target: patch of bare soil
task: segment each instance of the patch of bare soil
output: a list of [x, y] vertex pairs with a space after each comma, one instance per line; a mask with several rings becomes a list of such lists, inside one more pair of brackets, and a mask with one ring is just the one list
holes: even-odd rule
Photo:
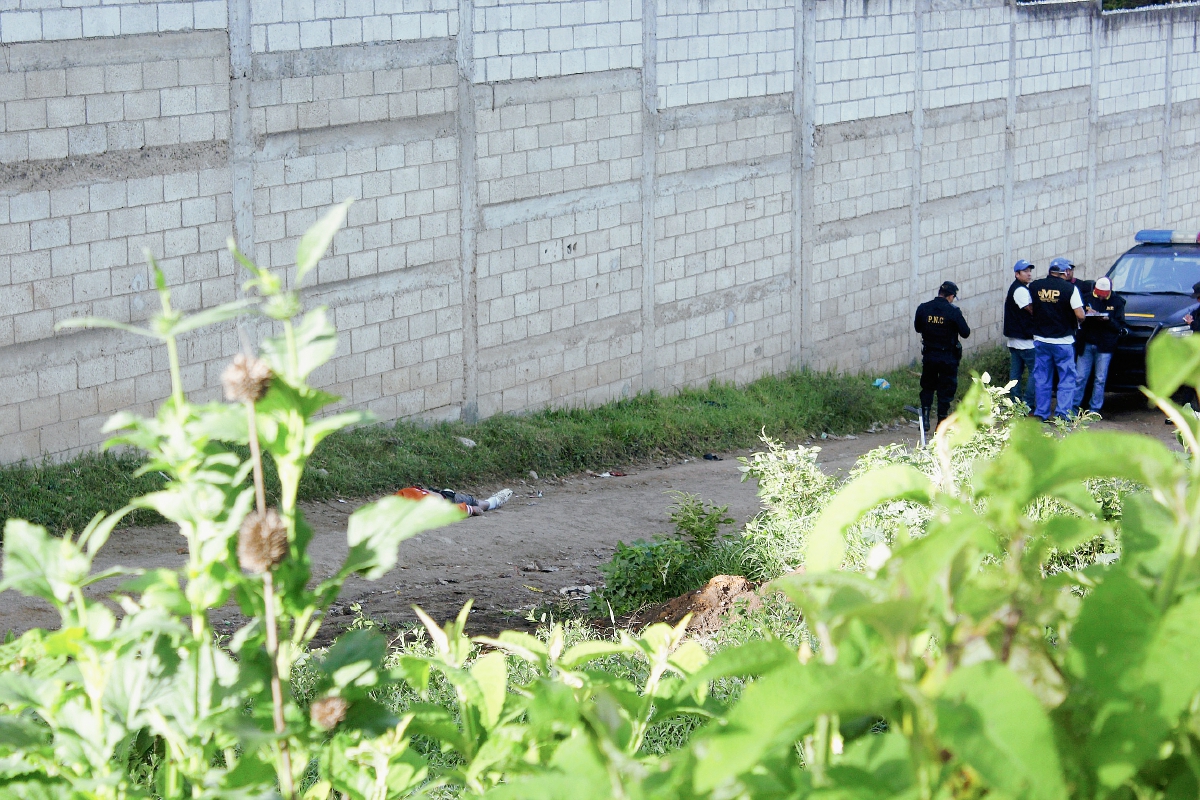
[[[574, 595], [570, 587], [600, 586], [599, 566], [610, 558], [618, 541], [628, 542], [670, 531], [668, 512], [674, 491], [694, 493], [710, 502], [728, 506], [739, 527], [760, 509], [754, 482], [744, 482], [735, 457], [743, 453], [722, 454], [722, 460], [691, 460], [621, 467], [627, 475], [605, 478], [586, 474], [557, 479], [530, 479], [510, 485], [517, 493], [504, 508], [413, 538], [401, 546], [399, 566], [378, 581], [349, 580], [326, 627], [325, 641], [352, 620], [352, 606], [379, 622], [402, 628], [418, 624], [411, 607], [418, 604], [439, 621], [452, 618], [469, 598], [475, 599], [470, 631], [479, 634], [531, 627], [524, 618], [530, 609]], [[142, 568], [179, 567], [187, 558], [179, 550], [185, 543], [172, 525], [117, 530], [95, 561], [97, 570], [117, 565]], [[316, 581], [331, 576], [346, 556], [346, 519], [358, 507], [374, 497], [303, 504], [304, 515], [316, 532], [310, 549]], [[844, 474], [864, 452], [889, 443], [916, 444], [915, 426], [894, 430], [807, 442], [821, 446], [820, 462], [828, 472]], [[9, 592], [0, 593], [0, 634], [8, 630], [19, 633], [33, 627], [57, 627], [58, 617], [47, 604]], [[1144, 400], [1134, 398], [1105, 408], [1105, 419], [1097, 428], [1139, 431], [1173, 443], [1172, 429], [1163, 425], [1160, 414], [1145, 410]], [[232, 631], [245, 622], [233, 607], [212, 610], [211, 618], [218, 631]], [[116, 584], [111, 581], [90, 587], [94, 597], [110, 593]], [[457, 487], [485, 497], [499, 487]]]
[[641, 628], [660, 622], [675, 626], [690, 614], [686, 630], [697, 635], [708, 635], [716, 632], [728, 622], [732, 613], [744, 613], [756, 610], [762, 605], [762, 599], [758, 592], [758, 585], [741, 576], [718, 575], [709, 580], [705, 586], [686, 594], [652, 606], [630, 616], [628, 627]]

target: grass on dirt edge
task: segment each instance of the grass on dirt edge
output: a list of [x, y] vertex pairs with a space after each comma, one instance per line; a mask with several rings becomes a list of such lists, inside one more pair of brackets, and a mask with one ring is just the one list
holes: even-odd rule
[[[501, 481], [524, 477], [531, 469], [544, 476], [603, 469], [655, 457], [690, 456], [756, 446], [762, 428], [774, 437], [791, 441], [809, 434], [858, 432], [877, 422], [889, 422], [903, 415], [903, 405], [916, 405], [920, 367], [907, 366], [882, 374], [892, 387], [883, 391], [871, 385], [876, 375], [840, 375], [803, 370], [762, 378], [742, 387], [721, 383], [668, 395], [651, 393], [590, 408], [552, 409], [521, 415], [500, 414], [476, 423], [423, 424], [411, 422], [366, 426], [332, 435], [315, 451], [300, 488], [302, 500], [370, 496], [414, 484], [439, 487], [494, 488]], [[96, 512], [116, 510], [135, 497], [158, 489], [163, 479], [156, 473], [133, 477], [141, 462], [136, 456], [90, 453], [66, 462], [21, 463], [0, 467], [0, 519], [23, 518], [55, 531], [80, 530]], [[966, 357], [960, 372], [960, 392], [969, 384], [968, 373], [988, 371], [999, 381], [1007, 375], [1007, 353], [1001, 348], [990, 348]], [[161, 521], [154, 512], [139, 509], [126, 519], [127, 525], [151, 524]], [[463, 446], [458, 437], [473, 439], [475, 447]]]

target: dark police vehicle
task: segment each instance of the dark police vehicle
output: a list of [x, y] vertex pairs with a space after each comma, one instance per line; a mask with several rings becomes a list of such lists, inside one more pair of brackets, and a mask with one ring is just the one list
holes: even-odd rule
[[1183, 319], [1184, 315], [1197, 309], [1197, 301], [1192, 298], [1192, 286], [1200, 280], [1200, 235], [1168, 230], [1142, 230], [1135, 235], [1137, 245], [1121, 256], [1107, 274], [1112, 282], [1112, 288], [1126, 299], [1126, 322], [1130, 333], [1121, 339], [1108, 374], [1107, 390], [1134, 390], [1145, 384], [1145, 350], [1150, 339], [1157, 335], [1187, 336], [1193, 333]]

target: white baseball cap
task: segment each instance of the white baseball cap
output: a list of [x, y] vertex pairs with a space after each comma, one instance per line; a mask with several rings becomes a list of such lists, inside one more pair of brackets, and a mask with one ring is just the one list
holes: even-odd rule
[[1094, 291], [1107, 293], [1111, 292], [1112, 288], [1111, 280], [1107, 277], [1101, 277], [1095, 282]]

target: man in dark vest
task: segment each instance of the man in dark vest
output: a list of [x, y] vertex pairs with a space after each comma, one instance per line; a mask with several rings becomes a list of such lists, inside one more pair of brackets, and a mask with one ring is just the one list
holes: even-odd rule
[[1085, 317], [1079, 334], [1084, 347], [1076, 362], [1077, 384], [1074, 402], [1076, 408], [1082, 407], [1087, 381], [1094, 371], [1094, 378], [1089, 407], [1091, 411], [1099, 413], [1103, 405], [1107, 372], [1121, 336], [1126, 332], [1124, 309], [1126, 304], [1125, 299], [1113, 291], [1109, 277], [1100, 277], [1085, 294]]
[[1056, 371], [1058, 375], [1057, 399], [1054, 414], [1065, 419], [1072, 413], [1076, 384], [1074, 341], [1076, 328], [1084, 317], [1083, 302], [1078, 289], [1064, 278], [1071, 263], [1066, 258], [1056, 258], [1051, 261], [1048, 277], [1032, 282], [1029, 286], [1033, 307], [1035, 358], [1034, 379], [1036, 397], [1034, 415], [1042, 421], [1049, 420], [1053, 398], [1053, 382]]
[[963, 349], [958, 337], [967, 338], [970, 334], [970, 329], [959, 309], [953, 305], [958, 293], [958, 287], [953, 282], [947, 281], [940, 286], [937, 297], [918, 306], [914, 322], [915, 330], [921, 334], [923, 343], [923, 358], [920, 395], [922, 422], [927, 431], [930, 427], [930, 413], [935, 391], [938, 399], [938, 424], [949, 415], [950, 404], [956, 394], [959, 363]]
[[[1010, 354], [1010, 372], [1009, 381], [1013, 384], [1009, 393], [1014, 400], [1021, 399], [1032, 411], [1035, 401], [1033, 376], [1034, 358], [1032, 299], [1027, 286], [1032, 280], [1034, 265], [1023, 259], [1014, 264], [1014, 280], [1008, 290], [1004, 306], [1003, 331]], [[1018, 393], [1018, 386], [1023, 374], [1025, 378], [1024, 390]]]

